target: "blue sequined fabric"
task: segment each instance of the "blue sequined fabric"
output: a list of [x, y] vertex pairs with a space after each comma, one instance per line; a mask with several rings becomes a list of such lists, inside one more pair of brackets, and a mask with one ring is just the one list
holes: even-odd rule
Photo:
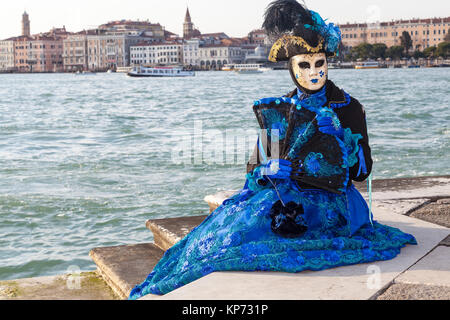
[[[136, 299], [147, 294], [166, 294], [189, 283], [216, 271], [279, 271], [293, 273], [309, 270], [321, 270], [346, 265], [392, 259], [400, 253], [400, 249], [407, 244], [416, 244], [414, 237], [397, 229], [374, 222], [373, 227], [367, 222], [351, 236], [349, 200], [346, 194], [339, 195], [316, 189], [296, 191], [289, 183], [278, 184], [277, 188], [285, 203], [292, 202], [302, 204], [305, 210], [304, 217], [309, 229], [302, 237], [290, 239], [279, 236], [272, 232], [270, 210], [279, 199], [273, 187], [262, 188], [257, 192], [242, 192], [245, 196], [238, 195], [217, 209], [199, 226], [174, 246], [168, 250], [146, 280], [131, 292], [130, 299]], [[360, 206], [360, 214], [368, 216], [368, 210]]]
[[[260, 176], [257, 170], [247, 175], [247, 187], [226, 201], [207, 217], [205, 221], [193, 230], [184, 238], [167, 251], [144, 282], [133, 289], [129, 299], [137, 299], [148, 294], [163, 295], [216, 271], [275, 271], [295, 273], [307, 270], [315, 271], [347, 265], [393, 259], [399, 254], [401, 249], [408, 244], [417, 244], [414, 237], [398, 229], [381, 224], [375, 221], [371, 224], [369, 209], [364, 199], [352, 184], [341, 195], [318, 189], [301, 189], [293, 180], [279, 180], [263, 185], [256, 183]], [[307, 232], [296, 238], [284, 238], [271, 231], [271, 209], [281, 198], [284, 204], [292, 202], [302, 206], [304, 210], [302, 218], [307, 227]], [[348, 162], [356, 162], [359, 137], [346, 130], [342, 144], [348, 155]], [[318, 175], [327, 168], [323, 167], [322, 154], [316, 153], [306, 160], [306, 169]], [[267, 116], [275, 123], [279, 123], [278, 129], [283, 133], [286, 127], [284, 119], [275, 114]], [[307, 106], [319, 112], [322, 105], [311, 105]], [[298, 128], [298, 133], [306, 128]], [[262, 103], [274, 101], [270, 99]]]

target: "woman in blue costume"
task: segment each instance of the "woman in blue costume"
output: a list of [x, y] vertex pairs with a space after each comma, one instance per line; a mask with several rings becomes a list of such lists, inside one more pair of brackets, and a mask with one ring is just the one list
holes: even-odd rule
[[[255, 110], [264, 105], [291, 105], [314, 115], [311, 126], [300, 125], [289, 128], [289, 117], [278, 114], [264, 117], [270, 123], [259, 123], [267, 129], [272, 142], [277, 139], [282, 140], [288, 131], [295, 132], [292, 139], [285, 141], [285, 149], [293, 153], [299, 152], [310, 128], [316, 128], [339, 146], [339, 167], [334, 167], [327, 160], [334, 158], [331, 149], [329, 158], [322, 153], [311, 152], [300, 165], [293, 165], [294, 154], [281, 160], [272, 153], [266, 139], [260, 138], [248, 165], [247, 181], [242, 191], [227, 200], [184, 238], [167, 251], [144, 282], [132, 290], [129, 299], [137, 299], [148, 294], [163, 295], [216, 271], [275, 271], [295, 273], [307, 270], [322, 270], [340, 266], [392, 259], [400, 253], [400, 249], [408, 244], [417, 244], [414, 237], [399, 230], [373, 221], [371, 213], [365, 201], [351, 181], [365, 181], [371, 173], [372, 163], [364, 109], [358, 101], [337, 87], [328, 78], [327, 57], [337, 54], [341, 36], [339, 29], [332, 24], [326, 24], [319, 15], [293, 0], [279, 0], [271, 3], [266, 12], [264, 27], [269, 35], [276, 35], [279, 39], [275, 42], [268, 59], [272, 61], [287, 61], [296, 89], [284, 97], [263, 99], [255, 102]], [[300, 177], [320, 178], [341, 170], [342, 186], [337, 190], [322, 188]]]

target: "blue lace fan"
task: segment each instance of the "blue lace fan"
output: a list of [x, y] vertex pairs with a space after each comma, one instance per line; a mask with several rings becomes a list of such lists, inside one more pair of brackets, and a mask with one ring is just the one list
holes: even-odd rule
[[289, 114], [292, 107], [292, 102], [290, 98], [281, 97], [283, 98], [269, 98], [260, 100], [255, 102], [253, 109], [262, 130], [267, 130], [267, 146], [268, 144], [267, 156], [271, 157], [271, 147], [275, 141], [279, 144], [279, 151], [283, 150], [285, 147], [286, 136], [289, 124]]
[[[334, 136], [320, 132], [317, 123], [317, 118], [322, 115], [307, 109], [299, 107], [289, 98], [272, 98], [261, 100], [255, 103], [254, 110], [261, 128], [267, 130], [268, 139], [267, 148], [267, 155], [271, 156], [270, 147], [274, 138], [280, 142], [280, 158], [293, 162], [293, 169], [291, 179], [307, 185], [340, 194], [346, 189], [349, 177], [349, 169], [347, 163], [347, 150], [343, 142]], [[279, 135], [274, 135], [274, 129], [278, 129]]]

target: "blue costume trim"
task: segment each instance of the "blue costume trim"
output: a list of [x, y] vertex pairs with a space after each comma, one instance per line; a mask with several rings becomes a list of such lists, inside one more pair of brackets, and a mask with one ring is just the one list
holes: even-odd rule
[[336, 109], [341, 108], [347, 106], [351, 103], [351, 96], [343, 90], [342, 90], [344, 95], [345, 101], [341, 103], [333, 102], [335, 103], [330, 103], [330, 106], [332, 109]]
[[362, 172], [363, 175], [367, 174], [367, 170], [365, 158], [363, 150], [360, 146], [359, 144], [358, 146], [359, 150], [358, 154], [359, 164], [359, 169], [357, 175], [358, 178]]
[[322, 35], [325, 41], [325, 51], [332, 53], [336, 53], [339, 57], [339, 45], [342, 39], [342, 37], [340, 28], [332, 23], [327, 24], [317, 12], [310, 10], [311, 16], [312, 14], [313, 25], [305, 24], [304, 26], [307, 28], [317, 32]]

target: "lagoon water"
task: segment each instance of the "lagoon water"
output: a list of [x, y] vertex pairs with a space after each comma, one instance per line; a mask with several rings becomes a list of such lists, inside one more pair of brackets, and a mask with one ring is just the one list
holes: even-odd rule
[[[74, 75], [70, 74], [0, 75], [0, 280], [61, 274], [70, 269], [90, 270], [95, 268], [87, 253], [94, 247], [150, 242], [153, 236], [145, 227], [146, 219], [208, 214], [208, 206], [203, 201], [204, 196], [222, 190], [240, 189], [245, 181], [245, 163], [256, 139], [257, 123], [252, 110], [253, 99], [283, 95], [293, 89], [288, 71], [272, 71], [258, 75], [239, 75], [223, 72], [200, 72], [195, 78], [175, 79], [132, 79], [122, 74]], [[374, 179], [450, 174], [450, 68], [425, 69], [330, 70], [330, 78], [361, 102], [365, 107], [375, 163]], [[223, 141], [238, 136], [236, 156], [232, 151], [212, 154], [212, 150], [222, 151]]]

